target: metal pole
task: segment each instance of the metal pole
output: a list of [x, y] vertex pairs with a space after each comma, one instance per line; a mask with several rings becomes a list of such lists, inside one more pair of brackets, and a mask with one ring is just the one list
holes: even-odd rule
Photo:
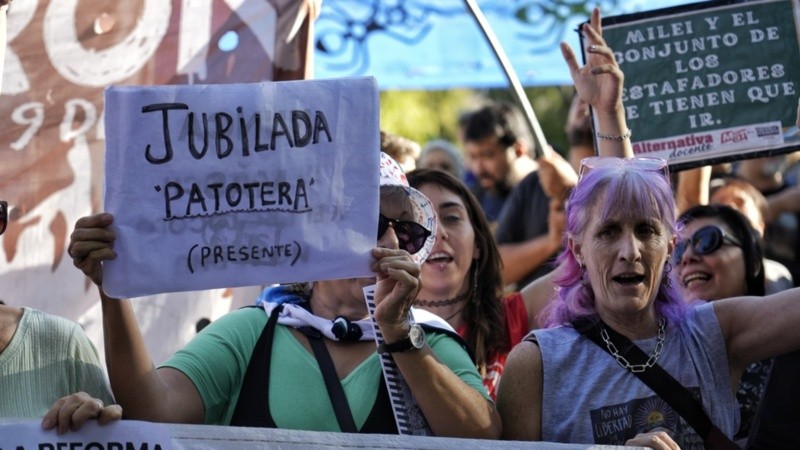
[[536, 158], [542, 156], [542, 152], [546, 152], [547, 147], [547, 143], [532, 107], [526, 95], [513, 67], [510, 62], [505, 52], [487, 20], [477, 3], [477, 0], [463, 0], [475, 19], [484, 35], [488, 41], [507, 78], [512, 90], [521, 106], [525, 115], [532, 133], [533, 145]]

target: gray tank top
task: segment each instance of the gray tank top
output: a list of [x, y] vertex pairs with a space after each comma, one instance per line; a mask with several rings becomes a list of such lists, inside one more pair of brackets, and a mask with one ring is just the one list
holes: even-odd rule
[[[703, 441], [683, 419], [635, 375], [622, 368], [611, 355], [569, 326], [533, 331], [541, 350], [543, 369], [542, 440], [551, 442], [620, 445], [637, 434], [662, 427], [673, 432], [673, 439], [684, 449], [704, 449]], [[715, 425], [730, 438], [739, 427], [739, 409], [730, 384], [724, 339], [711, 302], [693, 307], [688, 311], [684, 322], [677, 327], [668, 328], [663, 349], [657, 363], [703, 401], [704, 408]], [[654, 351], [656, 337], [634, 342], [648, 355]]]

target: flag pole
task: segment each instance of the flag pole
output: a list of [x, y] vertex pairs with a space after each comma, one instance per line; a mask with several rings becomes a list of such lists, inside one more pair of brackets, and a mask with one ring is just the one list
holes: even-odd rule
[[532, 133], [533, 144], [535, 156], [537, 159], [548, 149], [546, 139], [537, 119], [530, 102], [525, 93], [516, 73], [499, 41], [493, 31], [485, 16], [478, 5], [476, 0], [464, 0], [464, 1], [490, 45], [497, 59], [501, 66], [514, 94], [522, 108]]

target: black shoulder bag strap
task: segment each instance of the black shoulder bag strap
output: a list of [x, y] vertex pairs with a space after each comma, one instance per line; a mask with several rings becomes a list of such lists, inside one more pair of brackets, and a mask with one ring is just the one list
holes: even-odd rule
[[230, 422], [234, 426], [257, 427], [265, 427], [274, 428], [275, 424], [269, 411], [269, 363], [272, 352], [272, 345], [275, 329], [282, 306], [278, 306], [272, 312], [255, 346], [243, 380], [236, 406]]
[[342, 432], [354, 433], [358, 432], [343, 389], [331, 357], [322, 339], [321, 333], [313, 327], [305, 326], [297, 328], [307, 336], [321, 370], [326, 387], [339, 425]]
[[[703, 438], [706, 449], [741, 449], [716, 426], [712, 422], [704, 410], [701, 403], [679, 382], [658, 364], [653, 366], [641, 372], [631, 372], [655, 392], [674, 410], [687, 421], [690, 426]], [[590, 320], [584, 320], [573, 323], [574, 328], [608, 353], [613, 356], [601, 336], [600, 322], [594, 322]], [[627, 349], [626, 353], [637, 361], [647, 361], [649, 357], [626, 337], [618, 333], [609, 327], [605, 327], [610, 339], [620, 349]]]

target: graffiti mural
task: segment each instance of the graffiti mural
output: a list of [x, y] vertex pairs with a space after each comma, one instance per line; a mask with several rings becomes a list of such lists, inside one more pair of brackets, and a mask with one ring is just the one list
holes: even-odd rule
[[[109, 85], [194, 84], [237, 83], [307, 78], [311, 24], [319, 6], [316, 0], [135, 0], [120, 2], [101, 0], [26, 0], [13, 2], [8, 13], [8, 40], [0, 100], [0, 198], [9, 201], [10, 220], [0, 246], [0, 299], [9, 304], [32, 307], [79, 321], [98, 345], [102, 344], [97, 293], [72, 265], [65, 248], [76, 219], [102, 210], [104, 149], [103, 91]], [[256, 294], [251, 290], [224, 290], [157, 296], [134, 303], [156, 363], [162, 360], [195, 333], [194, 324], [201, 318], [216, 318], [237, 303], [251, 303]]]

